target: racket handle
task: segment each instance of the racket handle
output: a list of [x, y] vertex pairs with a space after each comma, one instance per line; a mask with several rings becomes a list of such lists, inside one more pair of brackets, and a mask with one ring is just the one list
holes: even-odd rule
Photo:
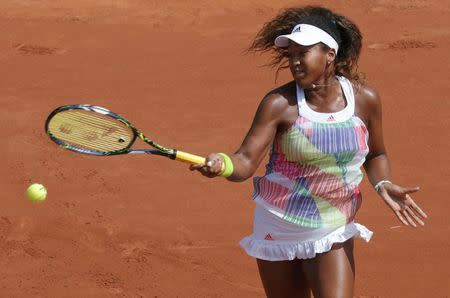
[[177, 150], [175, 159], [180, 161], [189, 163], [194, 164], [205, 164], [206, 160], [204, 157], [199, 156], [188, 153], [181, 151]]

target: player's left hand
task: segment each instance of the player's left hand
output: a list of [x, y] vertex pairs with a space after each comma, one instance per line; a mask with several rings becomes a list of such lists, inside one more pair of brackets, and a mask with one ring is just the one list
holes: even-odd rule
[[417, 192], [419, 189], [419, 187], [406, 188], [395, 184], [385, 183], [380, 189], [379, 194], [383, 199], [386, 204], [391, 208], [397, 217], [404, 225], [409, 226], [417, 227], [417, 224], [424, 225], [423, 220], [428, 217], [422, 210], [414, 201], [409, 194]]

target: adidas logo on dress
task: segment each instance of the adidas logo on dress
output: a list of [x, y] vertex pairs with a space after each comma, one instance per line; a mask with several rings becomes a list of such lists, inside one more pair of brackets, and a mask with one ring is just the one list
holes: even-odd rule
[[327, 120], [328, 122], [335, 121], [335, 117], [334, 119], [333, 115], [330, 115], [328, 119]]
[[265, 237], [264, 239], [267, 240], [274, 240], [269, 232]]

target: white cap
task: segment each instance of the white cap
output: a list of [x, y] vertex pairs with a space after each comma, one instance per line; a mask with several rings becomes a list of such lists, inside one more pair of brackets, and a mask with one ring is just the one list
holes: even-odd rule
[[287, 47], [289, 44], [289, 40], [291, 40], [298, 44], [305, 46], [313, 45], [321, 42], [325, 44], [329, 47], [335, 49], [336, 55], [339, 47], [336, 40], [329, 34], [325, 31], [315, 26], [308, 24], [299, 24], [294, 27], [291, 34], [278, 36], [275, 40], [275, 46], [280, 47]]

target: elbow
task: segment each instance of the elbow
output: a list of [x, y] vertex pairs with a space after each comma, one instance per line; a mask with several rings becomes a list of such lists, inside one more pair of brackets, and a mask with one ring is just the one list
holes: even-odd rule
[[245, 173], [241, 173], [239, 174], [236, 172], [226, 179], [230, 180], [228, 181], [237, 182], [243, 182], [247, 180], [252, 177], [255, 171], [246, 171]]
[[250, 178], [252, 176], [241, 177], [243, 176], [233, 176], [233, 175], [229, 177], [226, 179], [232, 182], [243, 182]]
[[381, 152], [378, 152], [367, 155], [365, 162], [365, 164], [366, 164], [372, 160], [385, 156], [383, 157], [387, 157], [387, 153], [384, 151]]

